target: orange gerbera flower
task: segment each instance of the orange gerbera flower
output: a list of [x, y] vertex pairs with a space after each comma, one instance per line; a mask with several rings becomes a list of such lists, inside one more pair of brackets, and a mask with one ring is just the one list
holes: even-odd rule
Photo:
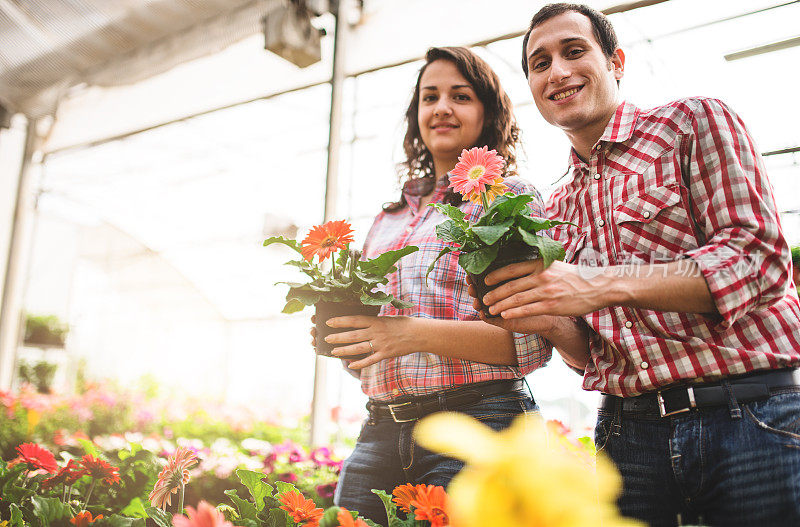
[[177, 514], [173, 516], [173, 525], [176, 527], [234, 527], [231, 522], [225, 520], [224, 515], [206, 501], [200, 501], [196, 510], [190, 506], [186, 507], [188, 518], [182, 515]]
[[368, 527], [367, 523], [360, 519], [354, 519], [350, 513], [345, 507], [341, 507], [337, 513], [337, 517], [340, 527]]
[[283, 504], [280, 509], [287, 511], [292, 517], [295, 522], [308, 522], [303, 525], [309, 527], [317, 527], [320, 520], [323, 514], [323, 509], [315, 507], [313, 500], [307, 499], [298, 491], [293, 491], [280, 495], [278, 501]]
[[417, 485], [417, 497], [410, 503], [414, 507], [415, 517], [418, 520], [426, 520], [430, 522], [432, 527], [445, 527], [449, 525], [449, 517], [447, 513], [447, 495], [443, 487], [430, 485]]
[[77, 527], [85, 527], [103, 518], [102, 513], [95, 517], [92, 517], [92, 514], [88, 511], [83, 511], [78, 514], [70, 519], [70, 524], [71, 523]]
[[99, 480], [110, 485], [116, 483], [120, 483], [119, 468], [111, 465], [105, 461], [95, 457], [90, 454], [86, 454], [81, 458], [80, 463], [84, 470], [85, 474], [89, 475], [94, 479]]
[[458, 162], [450, 173], [450, 186], [460, 193], [466, 198], [474, 193], [485, 192], [487, 187], [498, 184], [502, 182], [502, 170], [505, 163], [502, 157], [494, 150], [488, 150], [487, 145], [480, 148], [476, 147], [468, 150], [463, 150]]
[[183, 447], [179, 447], [173, 455], [168, 457], [168, 461], [165, 467], [159, 474], [153, 489], [149, 495], [149, 499], [153, 506], [164, 509], [171, 504], [171, 496], [177, 492], [181, 485], [186, 485], [190, 479], [189, 469], [197, 462], [197, 454], [193, 450]]
[[8, 467], [21, 463], [26, 463], [29, 470], [36, 470], [40, 469], [50, 473], [54, 473], [58, 471], [58, 465], [53, 454], [49, 450], [34, 443], [25, 443], [16, 447], [18, 457], [10, 461]]
[[352, 235], [353, 231], [350, 224], [342, 220], [333, 220], [324, 224], [313, 227], [307, 236], [301, 243], [301, 252], [304, 258], [310, 262], [316, 254], [321, 262], [331, 256], [334, 252], [340, 249], [346, 249], [349, 244], [354, 241]]
[[394, 489], [392, 494], [394, 495], [393, 502], [403, 511], [407, 513], [411, 512], [411, 503], [417, 496], [417, 491], [415, 486], [410, 484], [404, 484], [398, 486]]

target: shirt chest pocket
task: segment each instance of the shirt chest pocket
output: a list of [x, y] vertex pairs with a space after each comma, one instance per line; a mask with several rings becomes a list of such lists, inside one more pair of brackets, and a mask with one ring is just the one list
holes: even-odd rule
[[618, 254], [618, 259], [628, 257], [649, 259], [653, 257], [671, 260], [677, 255], [696, 246], [691, 220], [681, 202], [681, 192], [678, 184], [646, 188], [644, 193], [632, 197], [613, 209], [613, 218], [622, 255]]

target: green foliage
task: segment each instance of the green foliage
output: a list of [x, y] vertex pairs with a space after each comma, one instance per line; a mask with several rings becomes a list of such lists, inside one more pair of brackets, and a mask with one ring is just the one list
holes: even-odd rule
[[65, 339], [70, 327], [54, 315], [37, 315], [26, 313], [24, 341], [27, 344], [45, 346], [63, 347], [65, 343]]
[[44, 361], [38, 361], [32, 364], [20, 359], [18, 366], [18, 370], [20, 381], [33, 385], [39, 393], [50, 393], [54, 375], [57, 369], [57, 364]]
[[[370, 260], [361, 260], [361, 252], [342, 250], [336, 259], [332, 261], [331, 269], [325, 273], [316, 265], [303, 259], [290, 261], [285, 264], [297, 268], [308, 277], [308, 282], [278, 282], [289, 286], [289, 291], [286, 297], [287, 303], [283, 309], [282, 313], [294, 313], [321, 301], [351, 303], [361, 303], [367, 305], [384, 305], [390, 303], [401, 309], [412, 305], [379, 291], [374, 291], [376, 286], [388, 283], [387, 274], [396, 271], [396, 264], [401, 258], [418, 250], [417, 246], [407, 246], [401, 249], [386, 252]], [[295, 241], [279, 236], [269, 238], [263, 242], [264, 247], [274, 244], [284, 244], [302, 255], [300, 245]]]
[[563, 259], [564, 251], [560, 243], [538, 234], [539, 231], [548, 230], [554, 226], [566, 223], [532, 216], [530, 202], [534, 199], [531, 195], [506, 193], [502, 196], [498, 196], [477, 222], [471, 224], [465, 218], [463, 211], [448, 204], [437, 203], [429, 204], [448, 218], [436, 227], [437, 237], [447, 243], [454, 243], [459, 247], [445, 247], [428, 267], [426, 277], [433, 269], [437, 261], [444, 255], [454, 251], [460, 251], [459, 265], [470, 274], [481, 274], [494, 262], [504, 247], [514, 244], [524, 244], [537, 249], [545, 267], [549, 266], [553, 261]]

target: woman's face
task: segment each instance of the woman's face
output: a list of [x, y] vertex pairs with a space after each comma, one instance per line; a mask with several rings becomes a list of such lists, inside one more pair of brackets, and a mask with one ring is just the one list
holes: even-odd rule
[[423, 73], [420, 82], [418, 123], [422, 140], [432, 155], [435, 163], [451, 162], [455, 163], [462, 150], [476, 145], [483, 129], [484, 119], [484, 107], [478, 98], [472, 86], [461, 74], [453, 62], [441, 59], [429, 64]]

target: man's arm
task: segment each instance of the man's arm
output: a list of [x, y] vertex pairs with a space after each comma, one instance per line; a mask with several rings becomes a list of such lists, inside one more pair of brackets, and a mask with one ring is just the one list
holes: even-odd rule
[[696, 263], [687, 259], [666, 264], [639, 265], [631, 272], [631, 265], [589, 268], [557, 261], [546, 270], [542, 270], [542, 261], [538, 260], [509, 265], [486, 276], [486, 283], [491, 285], [507, 280], [511, 281], [486, 294], [484, 301], [494, 315], [500, 313], [505, 320], [541, 315], [580, 316], [609, 306], [618, 306], [665, 311], [716, 314], [715, 305], [707, 284]]

